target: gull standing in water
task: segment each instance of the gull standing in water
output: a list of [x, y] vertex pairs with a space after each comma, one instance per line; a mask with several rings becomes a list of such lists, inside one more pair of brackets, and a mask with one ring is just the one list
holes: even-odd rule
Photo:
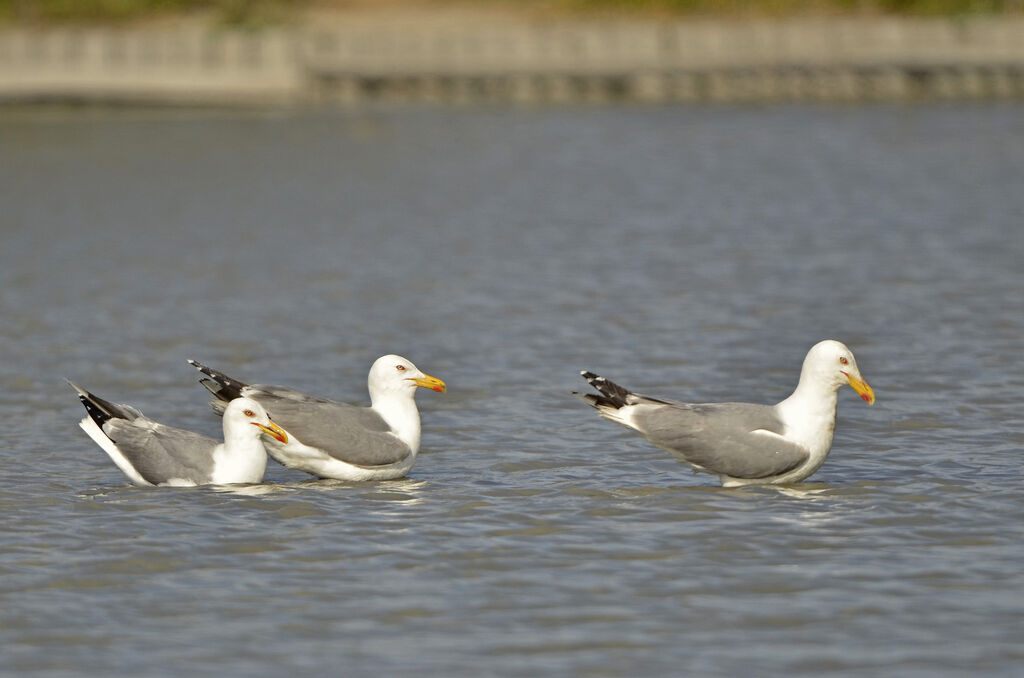
[[320, 477], [351, 481], [386, 480], [404, 477], [413, 468], [420, 445], [420, 419], [414, 396], [418, 386], [445, 393], [447, 385], [441, 380], [423, 373], [410, 361], [398, 355], [385, 355], [375, 361], [370, 370], [367, 382], [372, 406], [362, 407], [338, 403], [280, 386], [248, 385], [193, 360], [188, 361], [209, 378], [199, 380], [217, 399], [210, 403], [216, 412], [224, 412], [225, 405], [241, 397], [249, 398], [264, 405], [289, 433], [288, 441], [281, 444], [270, 442], [267, 447], [269, 455], [282, 464]]
[[841, 342], [826, 339], [812, 347], [805, 357], [797, 387], [791, 396], [773, 406], [748, 403], [723, 403], [693, 404], [639, 395], [589, 371], [580, 373], [601, 395], [581, 395], [604, 418], [635, 430], [652, 443], [669, 451], [698, 471], [719, 475], [723, 486], [798, 483], [813, 474], [825, 461], [833, 440], [838, 388], [848, 384], [870, 405], [876, 401], [873, 391], [861, 375], [851, 350]]

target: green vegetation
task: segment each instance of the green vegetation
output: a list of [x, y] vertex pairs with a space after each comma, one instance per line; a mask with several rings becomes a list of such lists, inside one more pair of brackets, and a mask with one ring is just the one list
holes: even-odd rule
[[[555, 11], [725, 16], [773, 16], [854, 14], [955, 15], [987, 13], [1019, 13], [1024, 11], [1024, 0], [485, 0], [448, 2], [444, 0], [392, 0], [383, 7], [394, 10], [404, 4], [419, 8], [439, 8], [447, 6], [499, 6], [512, 9]], [[0, 23], [120, 22], [199, 13], [221, 23], [237, 25], [254, 25], [286, 21], [311, 8], [373, 7], [375, 0], [0, 0]]]

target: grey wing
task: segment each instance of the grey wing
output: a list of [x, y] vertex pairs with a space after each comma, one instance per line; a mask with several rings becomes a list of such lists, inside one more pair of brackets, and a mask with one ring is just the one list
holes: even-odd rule
[[[256, 384], [243, 386], [240, 392], [242, 396], [252, 398], [262, 402], [273, 417], [273, 412], [268, 405], [282, 400], [294, 403], [328, 403], [337, 404], [327, 399], [315, 397], [287, 387], [271, 385]], [[223, 415], [228, 401], [215, 399], [209, 403], [211, 407], [218, 415]]]
[[328, 399], [309, 395], [300, 391], [286, 387], [270, 385], [256, 384], [242, 388], [242, 394], [247, 397], [250, 397], [258, 400], [263, 397], [292, 401], [298, 403], [305, 403], [340, 404]]
[[253, 395], [267, 410], [272, 419], [303, 445], [319, 449], [334, 458], [360, 466], [378, 466], [392, 464], [406, 459], [411, 452], [410, 448], [395, 435], [385, 421], [372, 409], [333, 402], [325, 399], [310, 397], [288, 389], [288, 393], [281, 395], [267, 391]]
[[114, 418], [104, 426], [104, 431], [114, 442], [120, 452], [145, 480], [153, 484], [165, 483], [172, 479], [180, 479], [200, 483], [209, 482], [213, 469], [213, 450], [219, 443], [214, 439], [194, 432], [163, 425], [144, 418], [128, 421]]
[[738, 478], [765, 478], [784, 473], [797, 467], [808, 459], [808, 452], [800, 446], [775, 437], [752, 433], [758, 429], [783, 434], [783, 425], [770, 406], [740, 403], [729, 403], [698, 405], [673, 402], [661, 405], [653, 405], [637, 415], [636, 419], [640, 432], [651, 442], [675, 454], [685, 461], [706, 471]]

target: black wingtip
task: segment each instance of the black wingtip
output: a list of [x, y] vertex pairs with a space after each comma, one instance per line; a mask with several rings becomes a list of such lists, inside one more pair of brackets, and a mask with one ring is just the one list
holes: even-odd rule
[[187, 359], [187, 363], [191, 365], [201, 372], [208, 375], [208, 376], [212, 376], [213, 370], [205, 365], [193, 359]]
[[64, 379], [68, 385], [72, 388], [78, 393], [79, 397], [87, 396], [89, 393], [77, 385], [69, 379], [65, 377]]
[[631, 391], [592, 372], [584, 370], [580, 373], [588, 382], [594, 388], [600, 393], [602, 397], [592, 395], [584, 397], [591, 405], [619, 408], [627, 404]]
[[617, 409], [622, 405], [603, 395], [591, 394], [587, 394], [576, 392], [571, 392], [572, 395], [587, 404], [596, 409], [606, 408]]
[[114, 418], [127, 419], [133, 419], [133, 414], [120, 406], [99, 397], [80, 387], [70, 380], [64, 379], [77, 393], [79, 399], [85, 408], [88, 415], [102, 430], [104, 424]]
[[210, 379], [200, 379], [199, 382], [217, 398], [226, 402], [242, 396], [242, 389], [246, 388], [248, 384], [235, 380], [220, 372], [191, 359], [186, 361]]

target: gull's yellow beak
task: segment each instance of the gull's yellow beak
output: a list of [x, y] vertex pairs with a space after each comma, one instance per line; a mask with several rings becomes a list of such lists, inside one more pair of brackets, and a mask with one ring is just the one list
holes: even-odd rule
[[854, 377], [846, 374], [850, 385], [864, 401], [871, 405], [875, 404], [875, 395], [872, 389], [866, 381]]
[[284, 444], [288, 444], [288, 435], [286, 431], [273, 422], [271, 421], [268, 427], [256, 422], [250, 422], [259, 428], [266, 434]]
[[446, 384], [441, 380], [429, 375], [425, 375], [421, 378], [412, 379], [417, 386], [427, 388], [440, 393], [446, 392]]

